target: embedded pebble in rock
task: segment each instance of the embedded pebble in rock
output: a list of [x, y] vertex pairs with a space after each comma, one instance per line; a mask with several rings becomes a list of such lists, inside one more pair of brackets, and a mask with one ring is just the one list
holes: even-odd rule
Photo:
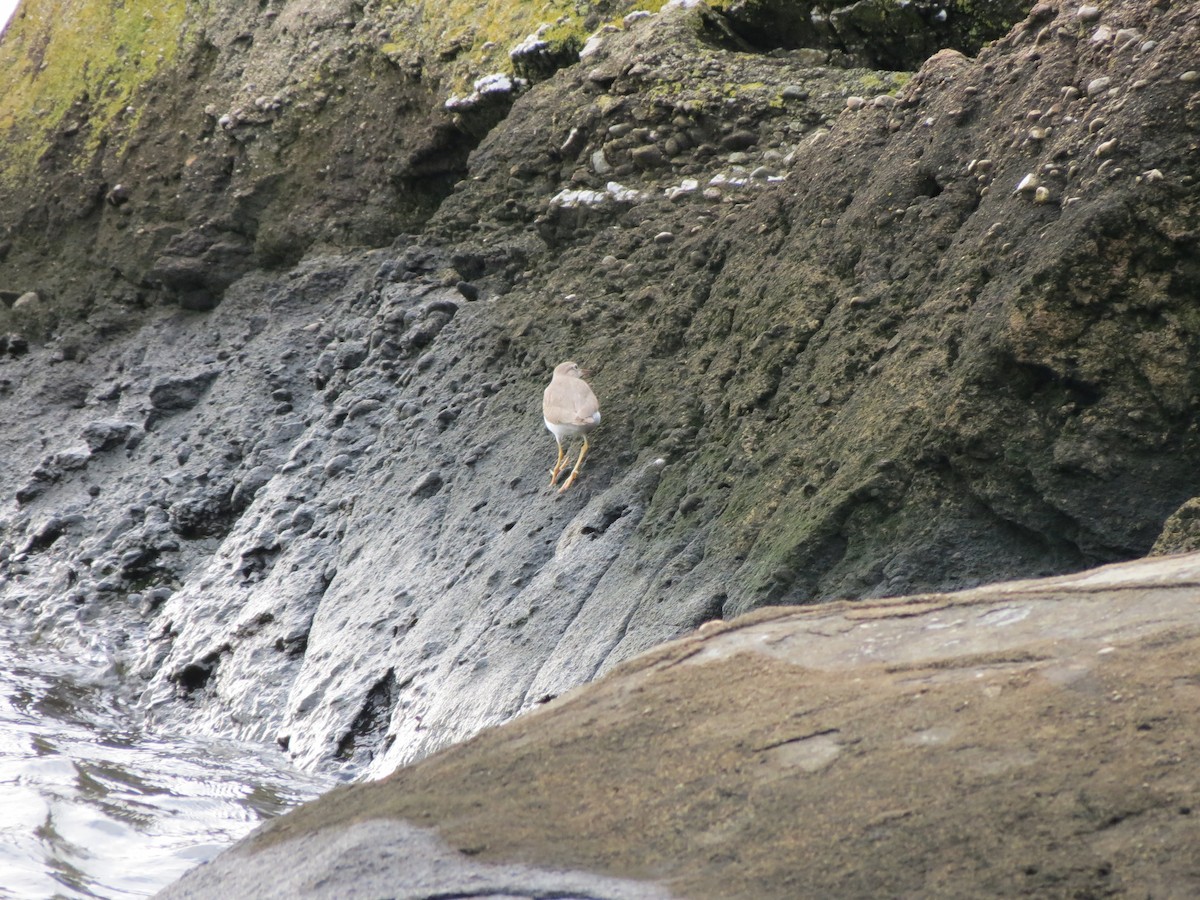
[[1115, 43], [1118, 50], [1124, 50], [1141, 41], [1142, 37], [1141, 33], [1135, 29], [1123, 28], [1117, 31], [1115, 35]]
[[91, 457], [91, 450], [84, 448], [75, 448], [57, 452], [51, 459], [51, 467], [64, 472], [74, 471], [82, 468], [87, 465]]
[[636, 148], [632, 151], [631, 155], [636, 164], [645, 169], [661, 167], [666, 164], [667, 160], [663, 152], [656, 145], [650, 144]]
[[213, 369], [192, 375], [169, 377], [154, 384], [149, 393], [149, 401], [154, 410], [162, 413], [183, 411], [194, 407], [216, 379], [219, 373]]
[[443, 486], [444, 480], [440, 472], [435, 470], [426, 473], [414, 483], [409, 492], [409, 497], [422, 499], [430, 497], [439, 492]]
[[364, 398], [353, 403], [348, 412], [348, 417], [352, 419], [360, 417], [381, 409], [383, 405], [379, 400], [372, 398]]
[[854, 111], [862, 109], [866, 103], [865, 99], [859, 96], [851, 96], [846, 98], [845, 103], [845, 107], [849, 110]]
[[111, 449], [125, 442], [135, 427], [132, 423], [115, 419], [105, 419], [91, 422], [82, 429], [81, 436], [89, 448], [94, 453]]
[[1111, 78], [1107, 76], [1102, 76], [1093, 79], [1087, 83], [1086, 93], [1090, 97], [1096, 97], [1108, 89], [1112, 82]]
[[721, 140], [721, 144], [724, 149], [730, 151], [743, 151], [748, 149], [758, 142], [758, 135], [752, 131], [742, 130], [732, 132]]
[[323, 468], [324, 474], [329, 477], [335, 476], [343, 472], [350, 467], [354, 459], [348, 454], [342, 453], [336, 455], [327, 462]]
[[351, 370], [357, 368], [369, 355], [368, 347], [360, 341], [345, 341], [336, 349], [336, 367], [343, 370]]
[[1086, 5], [1079, 7], [1075, 15], [1081, 22], [1088, 23], [1096, 21], [1101, 17], [1101, 11], [1099, 7], [1092, 5]]
[[675, 235], [669, 231], [664, 231], [655, 235], [654, 242], [661, 245], [669, 244], [675, 241]]
[[1101, 158], [1113, 155], [1116, 151], [1118, 144], [1118, 140], [1114, 138], [1109, 140], [1105, 141], [1098, 145], [1095, 151], [1095, 156]]
[[1040, 179], [1036, 174], [1030, 173], [1023, 177], [1016, 187], [1014, 193], [1035, 191], [1040, 184]]
[[1048, 202], [1051, 198], [1051, 194], [1048, 188], [1044, 186], [1040, 186], [1035, 190], [1034, 199], [1035, 203], [1044, 204]]
[[254, 468], [243, 477], [234, 491], [231, 500], [235, 508], [244, 508], [264, 486], [268, 484], [275, 475], [275, 470], [269, 466], [261, 465]]
[[1180, 81], [1187, 83], [1193, 83], [1200, 79], [1200, 71], [1194, 70], [1190, 70], [1180, 74]]

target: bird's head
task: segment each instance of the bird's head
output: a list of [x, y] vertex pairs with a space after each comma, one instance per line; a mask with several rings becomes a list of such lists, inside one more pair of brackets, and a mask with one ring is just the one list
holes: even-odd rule
[[587, 373], [580, 368], [578, 364], [572, 361], [568, 361], [560, 364], [554, 369], [554, 375], [559, 376], [567, 376], [577, 378], [584, 378]]

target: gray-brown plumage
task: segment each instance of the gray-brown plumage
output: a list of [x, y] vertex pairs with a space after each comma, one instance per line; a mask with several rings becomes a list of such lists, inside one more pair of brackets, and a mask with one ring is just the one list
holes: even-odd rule
[[583, 441], [577, 461], [568, 478], [559, 490], [559, 494], [566, 490], [575, 482], [589, 448], [588, 435], [601, 421], [598, 400], [590, 387], [583, 378], [584, 374], [576, 363], [568, 361], [557, 366], [543, 396], [543, 413], [546, 426], [554, 436], [558, 445], [558, 459], [551, 472], [551, 486], [555, 485], [562, 472], [570, 463], [563, 441], [571, 437], [583, 436]]

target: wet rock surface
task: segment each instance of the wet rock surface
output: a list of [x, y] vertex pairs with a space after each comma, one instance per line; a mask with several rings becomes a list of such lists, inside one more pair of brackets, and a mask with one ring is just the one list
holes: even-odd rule
[[[456, 889], [474, 873], [495, 894], [542, 897], [546, 867], [570, 867], [575, 883], [554, 896], [617, 898], [631, 895], [613, 877], [643, 879], [634, 896], [793, 898], [815, 896], [1188, 896], [1200, 889], [1195, 781], [1189, 761], [1197, 750], [1197, 688], [1194, 673], [1200, 623], [1195, 604], [1200, 555], [1114, 566], [1064, 578], [1008, 583], [966, 592], [813, 608], [768, 609], [660, 647], [533, 713], [373, 783], [340, 788], [267, 826], [161, 895], [175, 900], [226, 897], [232, 889], [264, 896], [330, 897], [328, 886], [392, 884], [399, 897], [431, 898]], [[435, 885], [423, 883], [432, 865], [442, 866]]]
[[[677, 4], [602, 27], [564, 64], [469, 122], [415, 72], [437, 55], [391, 42], [372, 63], [361, 45], [304, 109], [342, 162], [292, 166], [285, 129], [304, 130], [264, 87], [296, 48], [379, 39], [353, 12], [263, 13], [254, 35], [287, 24], [289, 39], [247, 43], [220, 15], [206, 59], [227, 86], [238, 54], [265, 103], [206, 111], [195, 135], [155, 145], [203, 201], [188, 215], [143, 202], [136, 180], [102, 191], [95, 243], [32, 208], [1, 253], [0, 432], [0, 606], [36, 638], [116, 656], [135, 700], [160, 725], [279, 742], [305, 767], [376, 777], [540, 705], [668, 639], [764, 605], [889, 596], [1073, 571], [1162, 549], [1186, 549], [1200, 477], [1196, 152], [1195, 7], [1128, 1], [1091, 13], [1042, 3], [974, 59], [944, 48], [912, 72], [864, 68], [875, 59], [817, 46], [754, 46], [736, 16]], [[605, 415], [580, 482], [561, 497], [547, 488], [555, 451], [536, 404], [554, 366], [570, 358], [588, 368]], [[37, 282], [48, 232], [94, 255], [58, 261], [81, 281]], [[361, 150], [400, 147], [404, 173], [345, 164]], [[411, 174], [441, 186], [392, 217], [389, 204]], [[376, 114], [416, 101], [424, 98], [419, 127]], [[290, 203], [312, 189], [312, 208], [292, 218]], [[378, 175], [390, 188], [363, 200]], [[291, 181], [320, 170], [320, 185]]]
[[[165, 721], [281, 742], [305, 765], [379, 773], [518, 713], [700, 623], [766, 604], [891, 595], [1071, 569], [1148, 552], [1167, 517], [1197, 492], [1197, 332], [1191, 311], [1195, 160], [1173, 109], [1190, 109], [1186, 64], [1195, 15], [1124, 3], [1085, 23], [1070, 10], [1039, 9], [975, 61], [946, 49], [913, 76], [830, 65], [806, 51], [747, 52], [715, 12], [675, 7], [598, 33], [574, 64], [532, 86], [471, 156], [469, 177], [440, 207], [423, 233], [365, 253], [312, 256], [291, 269], [235, 274], [212, 311], [149, 304], [147, 295], [120, 292], [46, 341], [4, 358], [6, 489], [15, 502], [4, 518], [4, 604], [40, 632], [119, 649], [130, 658], [144, 703]], [[544, 489], [553, 449], [535, 407], [548, 372], [566, 356], [589, 367], [606, 416], [583, 482], [562, 498]], [[197, 258], [222, 243], [213, 226], [171, 241]]]

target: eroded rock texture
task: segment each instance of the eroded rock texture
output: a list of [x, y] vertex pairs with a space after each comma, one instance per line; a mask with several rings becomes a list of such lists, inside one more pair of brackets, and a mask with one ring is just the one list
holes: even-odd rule
[[[893, 595], [1073, 570], [1148, 553], [1166, 518], [1199, 492], [1196, 151], [1198, 14], [1193, 4], [1128, 2], [1093, 10], [1042, 4], [974, 58], [944, 48], [912, 72], [862, 68], [885, 60], [822, 40], [763, 42], [741, 13], [678, 5], [621, 20], [578, 45], [579, 60], [489, 105], [495, 81], [459, 87], [466, 50], [386, 41], [375, 7], [262, 9], [244, 32], [219, 7], [186, 61], [155, 76], [192, 85], [157, 96], [176, 178], [118, 186], [91, 169], [81, 218], [50, 204], [23, 205], [4, 247], [0, 401], [5, 415], [0, 594], [9, 615], [46, 639], [115, 654], [134, 696], [162, 724], [281, 741], [302, 765], [378, 775], [535, 706], [696, 625], [765, 605]], [[581, 482], [566, 495], [547, 490], [554, 449], [537, 407], [552, 366], [571, 357], [589, 369], [605, 415]], [[276, 105], [266, 86], [295, 73], [311, 80]], [[217, 90], [237, 73], [257, 88], [249, 101]], [[67, 249], [52, 279], [39, 239]], [[45, 178], [66, 164], [45, 156]]]
[[719, 898], [1043, 896], [1190, 896], [1200, 887], [1195, 782], [1189, 762], [1197, 745], [1195, 584], [1200, 556], [1119, 565], [1070, 577], [1002, 584], [958, 594], [807, 608], [765, 610], [652, 651], [538, 712], [441, 752], [384, 780], [337, 790], [276, 821], [163, 893], [173, 900], [221, 898], [232, 890], [270, 897], [396, 896], [432, 900], [471, 881], [496, 896], [541, 897], [551, 878], [562, 896]]

